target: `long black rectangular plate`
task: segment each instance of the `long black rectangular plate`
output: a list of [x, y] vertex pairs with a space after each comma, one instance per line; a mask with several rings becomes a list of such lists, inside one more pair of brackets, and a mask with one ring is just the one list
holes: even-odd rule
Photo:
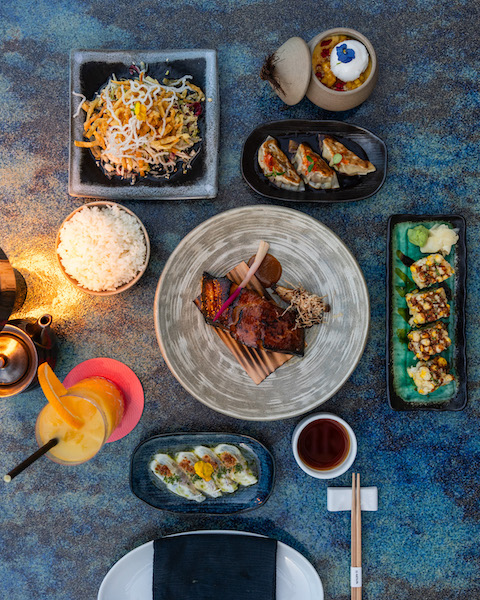
[[[386, 308], [387, 322], [386, 354], [387, 360], [387, 391], [389, 403], [392, 408], [399, 411], [420, 410], [454, 411], [463, 409], [467, 402], [467, 378], [465, 328], [466, 276], [466, 225], [465, 220], [462, 216], [452, 215], [393, 215], [388, 220], [386, 277], [387, 281], [387, 304]], [[451, 366], [455, 374], [456, 380], [454, 391], [449, 399], [436, 402], [425, 397], [424, 401], [414, 402], [405, 400], [397, 391], [399, 387], [399, 382], [395, 380], [395, 370], [393, 344], [397, 335], [394, 325], [394, 294], [398, 294], [395, 288], [395, 269], [401, 262], [396, 254], [394, 246], [394, 230], [397, 225], [409, 222], [414, 226], [433, 221], [448, 223], [458, 231], [459, 238], [453, 250], [455, 258], [454, 267], [455, 271], [453, 296], [450, 300], [453, 322], [449, 332], [452, 339], [452, 345], [449, 350]], [[443, 283], [448, 284], [449, 280]]]

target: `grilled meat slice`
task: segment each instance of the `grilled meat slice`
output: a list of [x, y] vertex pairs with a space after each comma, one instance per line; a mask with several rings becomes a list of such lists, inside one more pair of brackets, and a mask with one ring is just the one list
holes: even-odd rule
[[231, 307], [224, 311], [218, 320], [214, 323], [214, 317], [220, 308], [230, 295], [233, 282], [226, 277], [222, 277], [216, 278], [204, 271], [202, 279], [202, 287], [199, 307], [207, 323], [217, 327], [225, 326], [229, 319], [231, 311]]
[[229, 332], [233, 339], [251, 348], [262, 349], [303, 356], [304, 350], [304, 329], [295, 327], [295, 317], [291, 312], [284, 313], [283, 309], [252, 290], [244, 288], [237, 298], [215, 323], [213, 317], [235, 288], [235, 284], [226, 278], [215, 278], [205, 272], [202, 279], [202, 288], [200, 309], [208, 323], [221, 328]]

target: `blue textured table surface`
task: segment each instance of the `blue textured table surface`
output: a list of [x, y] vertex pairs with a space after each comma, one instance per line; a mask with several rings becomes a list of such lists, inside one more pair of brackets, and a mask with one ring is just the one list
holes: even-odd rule
[[[198, 529], [238, 529], [270, 535], [298, 549], [314, 564], [324, 584], [326, 597], [343, 600], [349, 597], [350, 516], [326, 512], [327, 482], [312, 479], [296, 466], [289, 446], [296, 419], [271, 423], [243, 422], [217, 414], [188, 395], [170, 373], [161, 356], [155, 337], [152, 308], [156, 284], [169, 254], [190, 230], [211, 216], [234, 207], [266, 203], [243, 182], [239, 167], [242, 143], [253, 128], [265, 121], [286, 118], [340, 119], [369, 129], [385, 140], [390, 154], [387, 180], [378, 195], [353, 204], [303, 204], [292, 206], [320, 220], [341, 237], [359, 261], [371, 294], [371, 333], [362, 360], [345, 387], [321, 407], [346, 419], [355, 430], [360, 445], [354, 469], [362, 474], [363, 484], [379, 487], [379, 511], [363, 516], [364, 588], [365, 598], [397, 600], [471, 599], [480, 596], [479, 491], [479, 319], [478, 192], [480, 115], [478, 57], [480, 21], [478, 2], [421, 0], [301, 2], [183, 0], [94, 2], [90, 0], [4, 0], [0, 6], [0, 212], [0, 245], [28, 283], [28, 295], [19, 315], [52, 314], [61, 345], [57, 372], [62, 379], [75, 364], [98, 355], [117, 358], [132, 367], [145, 387], [146, 407], [138, 427], [126, 438], [108, 446], [93, 460], [82, 466], [65, 469], [43, 458], [0, 492], [0, 597], [10, 599], [94, 599], [103, 578], [114, 563], [133, 548], [160, 535]], [[152, 241], [152, 257], [145, 276], [131, 291], [113, 298], [94, 298], [75, 291], [63, 278], [55, 262], [54, 241], [60, 222], [85, 200], [67, 196], [69, 53], [72, 48], [159, 49], [204, 47], [218, 49], [221, 104], [221, 128], [219, 196], [211, 201], [126, 203], [144, 222]], [[466, 216], [469, 259], [467, 314], [469, 404], [459, 413], [395, 413], [387, 405], [385, 377], [385, 267], [387, 218], [394, 213], [457, 213]], [[232, 517], [173, 516], [146, 506], [129, 492], [128, 461], [135, 446], [152, 434], [182, 430], [243, 432], [257, 438], [271, 450], [277, 463], [277, 481], [271, 498], [259, 510]], [[335, 26], [352, 26], [366, 35], [376, 47], [380, 65], [379, 82], [371, 97], [359, 108], [340, 114], [323, 112], [306, 100], [288, 109], [257, 76], [264, 57], [294, 34], [309, 40], [319, 31]], [[0, 402], [0, 471], [6, 472], [35, 448], [34, 423], [45, 397], [38, 389]], [[335, 485], [348, 485], [350, 473], [334, 481]]]

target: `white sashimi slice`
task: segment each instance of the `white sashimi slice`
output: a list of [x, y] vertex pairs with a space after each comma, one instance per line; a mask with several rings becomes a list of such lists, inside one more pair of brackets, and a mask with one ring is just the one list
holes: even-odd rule
[[190, 482], [185, 474], [171, 457], [165, 454], [157, 453], [148, 465], [153, 474], [163, 482], [170, 491], [189, 500], [193, 500], [197, 502], [201, 502], [205, 500], [205, 496], [198, 491]]
[[217, 486], [213, 478], [208, 481], [205, 480], [196, 474], [194, 466], [199, 459], [193, 452], [180, 452], [176, 454], [175, 459], [177, 463], [184, 472], [193, 485], [199, 490], [209, 496], [215, 498], [221, 496], [222, 492]]
[[231, 493], [238, 489], [238, 484], [228, 476], [226, 468], [215, 454], [210, 448], [203, 446], [197, 446], [193, 450], [200, 460], [211, 463], [214, 468], [212, 476], [215, 482], [222, 492]]
[[218, 456], [227, 469], [228, 475], [236, 482], [244, 486], [249, 486], [258, 482], [257, 478], [252, 472], [240, 450], [235, 446], [228, 444], [220, 444], [214, 448], [214, 453]]

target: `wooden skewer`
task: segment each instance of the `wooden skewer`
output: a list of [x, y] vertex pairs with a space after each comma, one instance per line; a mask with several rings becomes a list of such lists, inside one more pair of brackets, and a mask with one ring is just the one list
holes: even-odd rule
[[361, 582], [361, 496], [360, 475], [352, 474], [352, 497], [351, 520], [351, 565], [352, 569], [351, 578], [352, 585], [356, 579], [357, 585], [351, 587], [351, 600], [361, 600], [362, 593]]

